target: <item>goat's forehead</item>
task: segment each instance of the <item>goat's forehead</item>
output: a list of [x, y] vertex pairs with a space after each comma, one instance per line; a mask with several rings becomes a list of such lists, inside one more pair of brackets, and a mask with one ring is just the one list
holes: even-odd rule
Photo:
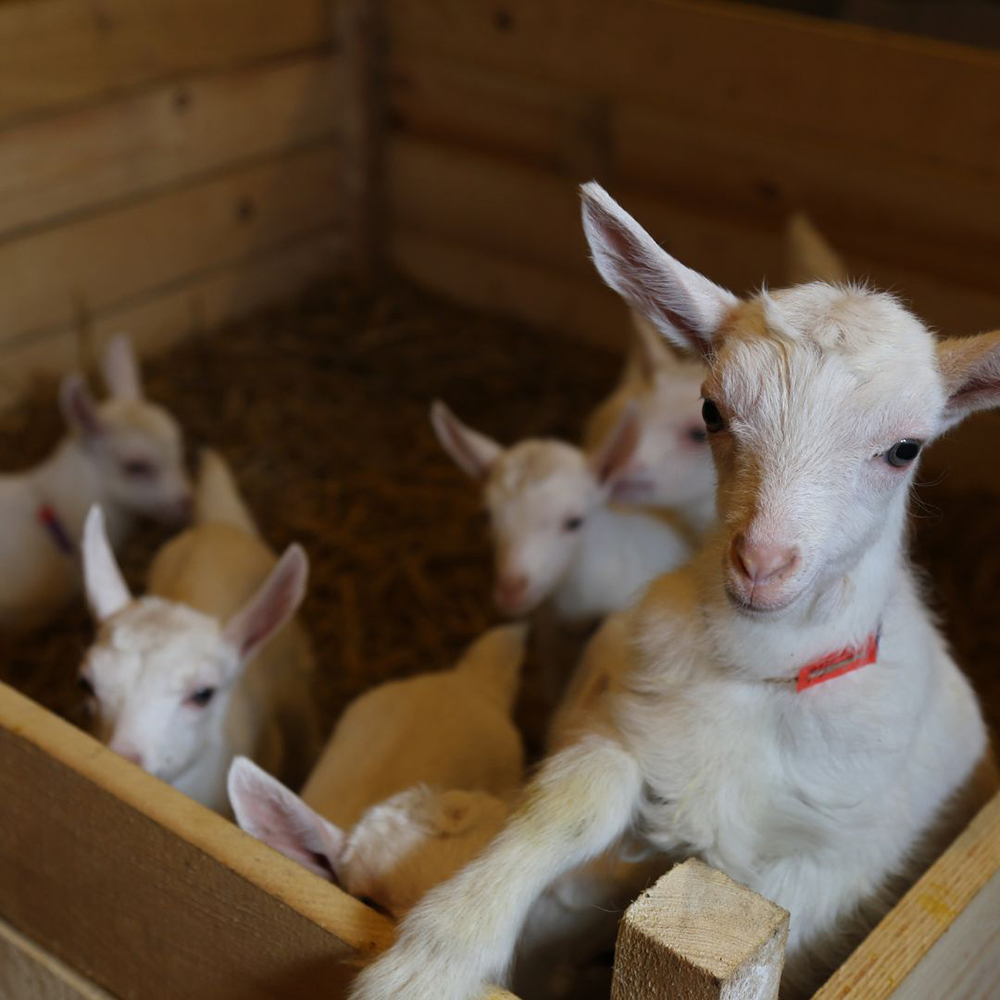
[[885, 412], [888, 419], [905, 419], [916, 410], [932, 421], [944, 399], [932, 334], [890, 295], [815, 283], [770, 295], [763, 294], [735, 308], [721, 336], [705, 389], [719, 392], [746, 410], [778, 407], [784, 412], [823, 406], [828, 414], [838, 410], [858, 416], [865, 411]]
[[144, 400], [133, 400], [111, 399], [102, 405], [102, 417], [123, 440], [129, 439], [152, 441], [169, 448], [178, 448], [181, 440], [181, 430], [176, 420], [162, 407]]
[[[154, 597], [144, 597], [131, 604], [102, 627], [94, 648], [94, 663], [105, 666], [114, 674], [148, 675], [151, 679], [169, 674], [194, 675], [206, 661], [215, 657], [219, 653], [221, 629], [215, 620], [184, 605]], [[176, 664], [181, 664], [184, 669], [178, 672]]]
[[502, 500], [531, 493], [540, 496], [555, 495], [563, 490], [576, 488], [589, 478], [586, 460], [580, 450], [560, 441], [529, 440], [520, 443], [507, 450], [493, 468], [486, 488], [491, 500]]

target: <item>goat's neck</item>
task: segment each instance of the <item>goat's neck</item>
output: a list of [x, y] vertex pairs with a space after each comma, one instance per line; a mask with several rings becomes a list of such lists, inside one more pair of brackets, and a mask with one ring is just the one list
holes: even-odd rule
[[113, 546], [118, 546], [128, 529], [128, 516], [105, 496], [100, 476], [92, 458], [81, 443], [72, 438], [66, 438], [51, 456], [29, 473], [30, 486], [37, 499], [38, 505], [49, 505], [72, 539], [78, 542], [82, 535], [84, 521], [91, 506], [95, 503], [102, 504], [108, 534]]
[[864, 550], [860, 558], [845, 571], [823, 582], [805, 594], [789, 612], [777, 620], [760, 620], [747, 617], [734, 609], [725, 596], [720, 568], [724, 550], [718, 535], [703, 551], [697, 561], [705, 623], [719, 657], [726, 666], [748, 676], [774, 678], [793, 677], [797, 671], [819, 657], [862, 644], [867, 637], [879, 629], [893, 597], [914, 584], [903, 546], [906, 511], [905, 496], [892, 510], [880, 534]]

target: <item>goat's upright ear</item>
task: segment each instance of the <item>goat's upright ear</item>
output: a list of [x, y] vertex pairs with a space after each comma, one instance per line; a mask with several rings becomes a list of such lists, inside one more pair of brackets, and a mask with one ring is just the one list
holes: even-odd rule
[[616, 425], [603, 443], [588, 459], [591, 470], [600, 484], [609, 485], [624, 472], [635, 452], [641, 436], [641, 426], [638, 408], [633, 404], [629, 404], [623, 411]]
[[486, 478], [491, 468], [504, 449], [499, 443], [463, 424], [442, 401], [438, 400], [431, 405], [431, 422], [440, 443], [444, 449], [461, 469], [473, 479], [482, 480]]
[[595, 265], [604, 281], [658, 328], [661, 333], [682, 349], [704, 355], [710, 352], [712, 339], [727, 313], [738, 301], [737, 297], [671, 257], [652, 238], [598, 183], [591, 182], [581, 187], [583, 224]]
[[88, 604], [96, 621], [100, 623], [119, 611], [131, 601], [131, 594], [118, 566], [106, 532], [102, 509], [94, 504], [86, 517], [82, 543], [82, 559], [85, 590]]
[[104, 379], [110, 394], [117, 399], [142, 399], [142, 383], [140, 369], [130, 340], [126, 334], [118, 334], [111, 339], [106, 348], [102, 367]]
[[1000, 403], [1000, 330], [974, 336], [947, 338], [937, 344], [938, 365], [943, 377], [948, 398], [944, 414], [944, 429], [958, 423], [972, 412], [997, 407]]
[[345, 835], [342, 830], [318, 814], [283, 784], [245, 757], [237, 756], [232, 762], [228, 777], [228, 796], [238, 825], [245, 831], [316, 874], [330, 881], [337, 881], [336, 869], [345, 845]]
[[94, 438], [101, 434], [104, 428], [96, 403], [81, 375], [74, 373], [64, 377], [61, 383], [59, 395], [60, 407], [67, 426], [82, 438]]
[[658, 373], [678, 367], [680, 359], [670, 341], [643, 315], [634, 309], [630, 309], [630, 316], [634, 334], [634, 356], [636, 360], [638, 373], [646, 383], [652, 383]]
[[293, 544], [285, 552], [270, 574], [248, 603], [229, 620], [224, 629], [224, 639], [237, 649], [242, 664], [248, 662], [266, 641], [292, 617], [304, 598], [308, 574], [308, 559], [301, 545]]
[[848, 274], [846, 264], [816, 227], [808, 215], [803, 212], [797, 212], [789, 218], [785, 231], [786, 283], [791, 285], [815, 281], [824, 281], [830, 283], [847, 282]]

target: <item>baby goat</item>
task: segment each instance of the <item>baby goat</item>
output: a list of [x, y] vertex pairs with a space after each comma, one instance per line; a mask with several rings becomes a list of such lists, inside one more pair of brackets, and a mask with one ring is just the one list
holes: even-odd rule
[[611, 395], [591, 414], [584, 429], [583, 448], [590, 453], [602, 447], [628, 406], [637, 408], [639, 421], [639, 440], [633, 454], [618, 475], [610, 497], [614, 503], [665, 508], [675, 512], [692, 535], [700, 538], [715, 516], [715, 480], [707, 436], [700, 414], [700, 387], [706, 370], [699, 356], [683, 355], [673, 349], [646, 319], [633, 311], [634, 343], [621, 380]]
[[455, 668], [383, 684], [357, 698], [344, 712], [300, 798], [259, 768], [242, 758], [234, 760], [228, 786], [233, 811], [241, 827], [316, 873], [339, 883], [345, 890], [398, 918], [408, 911], [427, 890], [463, 866], [494, 836], [507, 814], [505, 801], [520, 783], [523, 760], [521, 740], [511, 718], [525, 647], [526, 627], [517, 625], [490, 629], [470, 647]]
[[139, 369], [127, 337], [118, 336], [109, 343], [102, 368], [112, 398], [98, 406], [79, 375], [66, 376], [59, 399], [70, 434], [50, 457], [29, 472], [0, 477], [0, 564], [8, 568], [0, 585], [0, 629], [23, 631], [46, 623], [79, 593], [80, 579], [77, 552], [87, 511], [97, 502], [104, 508], [110, 538], [116, 547], [124, 538], [134, 515], [144, 515], [169, 523], [182, 523], [190, 516], [191, 490], [184, 470], [181, 431], [169, 412], [143, 398]]
[[[648, 319], [631, 309], [633, 340], [620, 382], [609, 397], [590, 416], [585, 427], [583, 443], [587, 452], [600, 448], [628, 405], [639, 408], [640, 440], [636, 450], [615, 483], [612, 500], [620, 504], [638, 504], [673, 510], [694, 535], [700, 538], [713, 522], [715, 511], [715, 477], [705, 427], [700, 415], [701, 385], [706, 371], [700, 354], [680, 353]], [[818, 280], [837, 282], [847, 280], [847, 267], [804, 212], [797, 212], [788, 220], [785, 235], [786, 274], [789, 284]]]
[[431, 419], [440, 443], [461, 469], [481, 484], [494, 538], [496, 575], [494, 595], [498, 607], [509, 615], [525, 615], [547, 601], [559, 622], [591, 622], [625, 606], [640, 589], [658, 574], [679, 565], [689, 556], [689, 546], [676, 530], [659, 518], [637, 510], [622, 510], [608, 505], [614, 486], [638, 444], [638, 417], [632, 408], [626, 408], [600, 449], [589, 457], [578, 448], [557, 440], [529, 439], [507, 448], [462, 423], [440, 400], [432, 406]]
[[95, 716], [97, 736], [117, 752], [216, 811], [227, 809], [226, 776], [234, 754], [250, 755], [270, 769], [301, 779], [313, 760], [318, 740], [311, 692], [312, 660], [305, 634], [290, 620], [305, 592], [308, 563], [302, 548], [292, 544], [279, 561], [261, 540], [222, 459], [211, 451], [203, 455], [196, 500], [195, 526], [169, 542], [157, 555], [149, 573], [149, 594], [133, 600], [117, 566], [97, 506], [89, 513], [84, 531], [83, 562], [87, 598], [98, 626], [98, 636], [86, 655], [79, 677]]
[[791, 911], [784, 989], [788, 995], [809, 990], [834, 967], [967, 817], [971, 806], [995, 776], [979, 706], [924, 606], [905, 552], [907, 498], [921, 447], [973, 411], [1000, 404], [1000, 332], [936, 342], [922, 323], [889, 295], [816, 282], [742, 300], [674, 260], [595, 183], [584, 187], [584, 223], [597, 268], [608, 283], [663, 331], [706, 358], [703, 413], [718, 477], [719, 526], [692, 564], [655, 582], [636, 607], [610, 619], [592, 641], [592, 663], [600, 675], [572, 743], [546, 761], [505, 828], [477, 860], [426, 896], [402, 924], [396, 945], [356, 980], [353, 1000], [463, 1000], [504, 971], [531, 903], [552, 879], [626, 837], [671, 856], [696, 855]]

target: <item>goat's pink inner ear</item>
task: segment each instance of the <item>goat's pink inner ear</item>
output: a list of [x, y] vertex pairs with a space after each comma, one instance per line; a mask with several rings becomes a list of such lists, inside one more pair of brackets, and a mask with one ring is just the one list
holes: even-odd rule
[[291, 545], [264, 583], [247, 605], [236, 614], [226, 626], [224, 636], [238, 651], [241, 661], [248, 661], [270, 637], [291, 618], [304, 596], [308, 570], [308, 560], [301, 546]]
[[599, 482], [603, 484], [610, 483], [624, 471], [632, 458], [639, 442], [641, 429], [638, 413], [634, 406], [629, 406], [624, 412], [621, 418], [607, 440], [590, 459], [592, 471]]
[[319, 876], [334, 882], [338, 881], [337, 869], [346, 841], [345, 832], [316, 812], [279, 781], [245, 758], [237, 758], [231, 767], [228, 784], [230, 801], [238, 824], [243, 830]]
[[440, 444], [458, 466], [472, 478], [480, 480], [485, 479], [494, 463], [503, 451], [502, 446], [487, 436], [476, 431], [461, 422], [442, 401], [435, 401], [431, 410], [431, 421]]
[[738, 303], [737, 297], [671, 257], [652, 238], [600, 185], [592, 182], [582, 186], [582, 211], [584, 228], [594, 263], [603, 280], [680, 348], [704, 355], [710, 353], [712, 339], [729, 310]]
[[93, 437], [102, 433], [104, 429], [97, 406], [84, 381], [79, 375], [70, 375], [65, 378], [62, 385], [60, 395], [64, 417], [69, 426], [86, 437]]
[[1000, 330], [976, 336], [946, 339], [939, 342], [937, 349], [938, 362], [948, 396], [944, 416], [946, 427], [955, 424], [971, 413], [1000, 405]]

